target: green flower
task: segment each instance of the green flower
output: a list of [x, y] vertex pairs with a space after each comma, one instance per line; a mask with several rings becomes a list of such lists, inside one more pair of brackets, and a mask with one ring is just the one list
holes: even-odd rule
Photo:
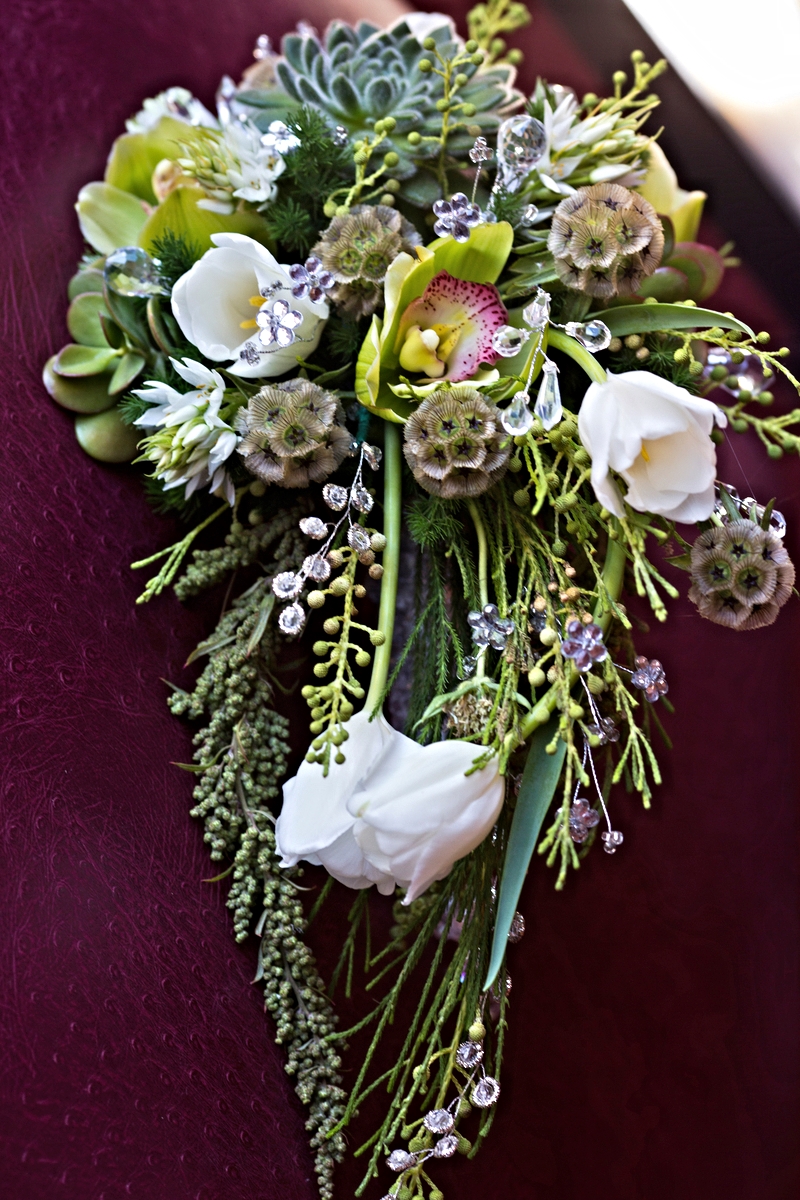
[[442, 384], [470, 380], [475, 384], [494, 382], [498, 372], [482, 373], [481, 363], [492, 365], [498, 356], [492, 347], [492, 335], [509, 318], [493, 285], [504, 268], [514, 236], [510, 225], [502, 222], [474, 227], [467, 242], [458, 243], [450, 236], [436, 240], [428, 247], [416, 247], [416, 257], [401, 252], [388, 269], [385, 284], [385, 311], [382, 319], [375, 315], [357, 362], [355, 390], [358, 401], [387, 420], [402, 421], [411, 411], [408, 398], [422, 398]]

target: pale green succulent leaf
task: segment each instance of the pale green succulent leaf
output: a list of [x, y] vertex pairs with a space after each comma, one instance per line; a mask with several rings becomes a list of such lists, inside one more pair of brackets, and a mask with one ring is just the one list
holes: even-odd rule
[[109, 384], [109, 392], [113, 395], [117, 395], [127, 389], [139, 375], [145, 367], [145, 358], [140, 354], [131, 352], [124, 355], [119, 361]]
[[54, 369], [57, 356], [52, 356], [46, 363], [43, 369], [43, 381], [46, 389], [55, 402], [67, 410], [78, 413], [95, 413], [103, 411], [114, 404], [115, 398], [108, 393], [108, 386], [111, 377], [107, 372], [97, 375], [73, 378], [58, 374]]
[[104, 283], [102, 271], [95, 268], [89, 268], [80, 271], [70, 280], [67, 293], [70, 301], [74, 300], [77, 296], [91, 292], [103, 293]]
[[52, 365], [52, 369], [58, 374], [70, 377], [96, 375], [108, 370], [118, 356], [118, 352], [109, 348], [94, 347], [77, 344], [68, 344], [57, 355]]
[[147, 214], [140, 200], [131, 194], [104, 182], [93, 182], [84, 186], [79, 193], [76, 205], [81, 232], [86, 240], [98, 252], [106, 255], [121, 247], [136, 245], [141, 231], [147, 220]]
[[122, 420], [118, 406], [97, 414], [79, 416], [75, 424], [76, 437], [83, 450], [96, 460], [108, 463], [121, 463], [133, 461], [141, 434]]
[[100, 320], [101, 314], [106, 315], [103, 293], [91, 292], [76, 296], [69, 307], [66, 320], [69, 332], [75, 342], [85, 346], [108, 348], [109, 343]]

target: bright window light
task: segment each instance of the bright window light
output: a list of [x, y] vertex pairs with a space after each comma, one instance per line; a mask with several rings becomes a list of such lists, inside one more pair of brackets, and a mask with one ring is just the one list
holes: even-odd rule
[[752, 157], [763, 167], [800, 214], [800, 4], [792, 0], [692, 0], [624, 0], [635, 16], [694, 92], [722, 116], [745, 144]]

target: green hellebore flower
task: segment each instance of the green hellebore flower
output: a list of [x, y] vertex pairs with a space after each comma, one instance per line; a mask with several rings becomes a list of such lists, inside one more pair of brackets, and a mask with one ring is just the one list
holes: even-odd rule
[[[429, 247], [416, 247], [416, 257], [401, 252], [390, 265], [385, 279], [385, 311], [382, 319], [375, 316], [360, 353], [356, 369], [356, 396], [363, 405], [386, 420], [402, 423], [412, 410], [407, 396], [419, 398], [435, 388], [438, 380], [448, 379], [455, 383], [469, 378], [473, 385], [493, 381], [498, 375], [493, 371], [483, 378], [477, 364], [482, 361], [493, 362], [496, 355], [491, 349], [491, 333], [509, 318], [493, 286], [506, 263], [513, 241], [513, 230], [507, 222], [475, 226], [467, 242], [459, 243], [449, 236], [435, 240]], [[411, 387], [400, 377], [419, 372], [421, 376]]]

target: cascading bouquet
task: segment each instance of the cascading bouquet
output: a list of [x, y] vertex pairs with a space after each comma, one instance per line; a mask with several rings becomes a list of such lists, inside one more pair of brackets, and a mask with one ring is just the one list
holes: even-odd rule
[[[528, 20], [522, 4], [491, 0], [471, 12], [466, 42], [444, 16], [414, 13], [385, 29], [333, 22], [322, 38], [307, 24], [284, 38], [279, 55], [263, 37], [240, 85], [224, 78], [214, 114], [178, 86], [148, 101], [113, 145], [104, 180], [86, 185], [76, 205], [88, 251], [69, 287], [69, 343], [44, 366], [47, 391], [76, 417], [78, 442], [99, 461], [144, 463], [147, 496], [191, 527], [183, 539], [134, 567], [163, 562], [139, 599], [149, 600], [171, 584], [181, 601], [229, 580], [222, 620], [190, 658], [206, 660], [193, 689], [173, 688], [170, 709], [197, 722], [194, 801], [213, 859], [224, 865], [236, 939], [259, 938], [258, 976], [307, 1114], [321, 1197], [331, 1197], [333, 1165], [345, 1154], [344, 1132], [370, 1094], [388, 1094], [384, 1118], [359, 1149], [368, 1162], [361, 1190], [387, 1166], [394, 1200], [440, 1199], [435, 1160], [477, 1151], [495, 1115], [510, 989], [506, 948], [525, 932], [517, 902], [534, 850], [556, 867], [558, 889], [600, 836], [609, 855], [624, 843], [608, 814], [612, 787], [622, 781], [648, 805], [660, 772], [651, 741], [668, 686], [662, 664], [636, 655], [622, 588], [646, 598], [659, 622], [677, 591], [663, 572], [664, 560], [691, 573], [690, 596], [702, 616], [740, 632], [771, 624], [793, 590], [794, 570], [782, 543], [784, 522], [773, 506], [716, 480], [716, 445], [728, 430], [755, 433], [772, 458], [799, 447], [800, 410], [772, 417], [770, 381], [780, 373], [798, 387], [766, 335], [704, 306], [733, 260], [696, 240], [704, 194], [682, 192], [656, 138], [641, 131], [657, 101], [649, 87], [666, 66], [633, 54], [633, 84], [619, 71], [607, 99], [540, 82], [529, 98], [515, 88], [515, 62], [501, 36]], [[334, 979], [323, 983], [303, 933], [335, 881], [357, 891]], [[302, 639], [316, 661], [304, 676], [312, 742], [296, 775], [284, 783], [290, 748], [280, 694], [301, 684], [295, 644]], [[339, 1029], [332, 1004], [341, 973], [349, 994], [357, 947], [364, 951], [372, 1005], [353, 1029]], [[376, 947], [369, 931], [371, 885], [395, 903], [389, 941]], [[417, 999], [398, 1054], [387, 1058], [381, 1038], [408, 993]], [[325, 867], [329, 877], [308, 914], [297, 884], [303, 862]], [[354, 1040], [363, 1048], [345, 1090], [340, 1053]], [[222, 541], [194, 540], [228, 518]]]

